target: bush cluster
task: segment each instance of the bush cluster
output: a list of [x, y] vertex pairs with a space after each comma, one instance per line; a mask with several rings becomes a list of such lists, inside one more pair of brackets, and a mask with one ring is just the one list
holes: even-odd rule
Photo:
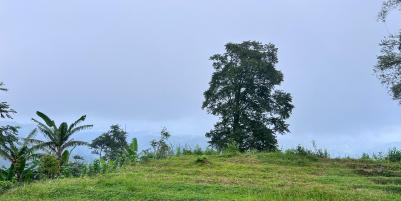
[[321, 149], [316, 146], [315, 142], [313, 142], [313, 150], [303, 147], [305, 146], [299, 145], [294, 149], [289, 149], [284, 152], [286, 154], [298, 155], [304, 157], [312, 159], [317, 159], [321, 158], [326, 159], [331, 157], [326, 149]]
[[397, 162], [401, 162], [401, 150], [396, 148], [393, 148], [389, 150], [388, 151], [386, 154], [381, 153], [383, 152], [374, 153], [371, 155], [368, 154], [364, 152], [360, 158], [361, 160], [365, 160], [382, 161]]

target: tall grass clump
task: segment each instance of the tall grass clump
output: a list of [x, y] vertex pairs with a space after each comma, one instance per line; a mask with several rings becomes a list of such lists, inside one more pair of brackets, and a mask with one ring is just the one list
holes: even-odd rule
[[363, 153], [360, 159], [361, 160], [368, 161], [366, 160], [371, 160], [371, 158], [369, 154], [365, 153]]
[[198, 155], [203, 155], [203, 153], [202, 148], [198, 145], [196, 145], [193, 151], [193, 154]]
[[364, 152], [360, 158], [360, 160], [368, 161], [366, 160], [379, 161], [397, 162], [401, 162], [401, 150], [396, 148], [392, 148], [386, 153], [381, 152], [375, 153], [374, 153], [371, 155], [368, 154]]
[[400, 150], [396, 148], [393, 148], [389, 150], [387, 154], [386, 159], [390, 161], [391, 162], [401, 162], [401, 150]]
[[285, 154], [290, 155], [296, 155], [301, 156], [307, 158], [314, 159], [318, 159], [320, 158], [327, 159], [331, 157], [326, 149], [317, 148], [317, 146], [315, 142], [312, 142], [313, 148], [313, 150], [307, 148], [301, 145], [299, 145], [294, 149], [289, 149], [284, 152]]
[[236, 142], [232, 141], [233, 142], [228, 143], [226, 147], [222, 150], [222, 154], [228, 156], [234, 156], [240, 154], [240, 150], [238, 144]]

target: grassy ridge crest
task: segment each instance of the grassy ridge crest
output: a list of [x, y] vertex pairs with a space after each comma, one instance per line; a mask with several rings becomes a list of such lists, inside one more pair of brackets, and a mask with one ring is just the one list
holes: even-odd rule
[[176, 157], [160, 160], [153, 160], [125, 167], [117, 172], [91, 177], [71, 178], [41, 181], [12, 188], [0, 196], [0, 200], [107, 200], [275, 200], [279, 201], [288, 200], [343, 200], [356, 201], [385, 200], [392, 201], [401, 200], [401, 165], [397, 163], [378, 161], [369, 161], [349, 159], [318, 159], [278, 152], [276, 153], [254, 153], [231, 155], [217, 155], [199, 156], [191, 155]]

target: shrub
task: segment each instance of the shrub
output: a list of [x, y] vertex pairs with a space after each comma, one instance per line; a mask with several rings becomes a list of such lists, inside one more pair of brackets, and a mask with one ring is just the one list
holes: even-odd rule
[[330, 158], [328, 151], [325, 149], [318, 148], [316, 143], [314, 142], [316, 141], [312, 141], [312, 145], [314, 149], [314, 152], [312, 152], [316, 157], [321, 158]]
[[206, 156], [198, 156], [196, 160], [194, 161], [197, 163], [201, 164], [205, 164], [209, 163], [209, 162]]
[[183, 155], [192, 155], [192, 150], [189, 146], [185, 146], [183, 149]]
[[315, 143], [313, 141], [313, 144], [314, 150], [310, 150], [306, 148], [301, 145], [299, 145], [294, 149], [289, 149], [285, 151], [285, 154], [289, 154], [298, 155], [307, 158], [316, 160], [319, 158], [329, 158], [329, 153], [324, 149], [319, 149], [317, 148]]
[[167, 130], [166, 128], [163, 128], [160, 134], [160, 137], [157, 141], [156, 139], [152, 140], [150, 144], [153, 149], [154, 153], [154, 157], [157, 159], [161, 159], [166, 158], [173, 153], [171, 146], [167, 144], [167, 141], [171, 135], [170, 134]]
[[136, 138], [133, 138], [131, 142], [128, 147], [127, 151], [129, 160], [132, 162], [136, 162], [138, 158], [138, 142]]
[[232, 141], [233, 142], [228, 143], [226, 147], [223, 150], [223, 154], [229, 156], [231, 156], [239, 154], [240, 152], [238, 145], [236, 142]]
[[387, 155], [386, 158], [388, 160], [392, 162], [401, 162], [401, 150], [396, 149], [398, 148], [394, 148], [389, 150]]
[[14, 183], [10, 181], [0, 181], [0, 193], [2, 193], [13, 187]]
[[203, 152], [200, 146], [198, 145], [196, 145], [193, 151], [193, 154], [198, 155], [202, 155], [203, 153]]
[[386, 158], [382, 152], [378, 152], [377, 154], [373, 153], [372, 158], [375, 160], [385, 160]]
[[361, 160], [370, 160], [370, 158], [369, 154], [365, 153], [363, 153], [360, 159]]
[[39, 167], [39, 171], [40, 173], [45, 175], [49, 178], [55, 178], [60, 172], [60, 166], [59, 162], [55, 156], [51, 155], [45, 155], [40, 158]]
[[315, 151], [315, 155], [319, 158], [326, 158], [326, 159], [330, 158], [330, 156], [327, 150], [325, 149], [319, 149]]
[[107, 173], [108, 171], [109, 173], [109, 168], [108, 164], [104, 159], [100, 159], [99, 161], [99, 165], [100, 167], [99, 172], [101, 172], [103, 174]]
[[101, 161], [99, 159], [95, 159], [92, 163], [88, 164], [87, 173], [88, 176], [94, 176], [99, 174], [100, 172], [101, 174], [102, 168]]
[[61, 176], [64, 177], [71, 177], [72, 175], [72, 170], [70, 166], [68, 165], [70, 164], [66, 164], [66, 165], [61, 166]]
[[92, 166], [92, 171], [95, 175], [99, 173], [100, 173], [101, 169], [100, 162], [100, 160], [96, 160], [98, 159], [94, 160], [91, 166]]
[[139, 157], [140, 161], [145, 162], [149, 161], [150, 160], [155, 158], [155, 157], [154, 153], [149, 150], [151, 149], [147, 149], [145, 150], [144, 150], [141, 152]]
[[182, 150], [181, 146], [177, 146], [179, 147], [176, 147], [175, 154], [177, 156], [181, 156], [182, 154]]
[[205, 155], [211, 155], [219, 153], [214, 149], [209, 147], [207, 147], [204, 152]]
[[94, 161], [94, 164], [93, 171], [95, 174], [100, 173], [104, 174], [112, 172], [116, 170], [117, 168], [122, 166], [122, 164], [120, 164], [117, 162], [113, 160], [109, 160], [107, 161], [103, 159], [100, 159], [98, 162], [99, 166], [98, 168], [94, 165], [97, 164], [97, 161]]

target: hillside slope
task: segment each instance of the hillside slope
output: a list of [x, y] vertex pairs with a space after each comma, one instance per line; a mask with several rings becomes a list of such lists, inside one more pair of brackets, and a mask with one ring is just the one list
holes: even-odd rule
[[364, 162], [352, 160], [314, 160], [297, 156], [290, 156], [279, 153], [263, 153], [261, 154], [247, 154], [235, 156], [207, 156], [207, 162], [202, 163], [196, 162], [197, 156], [190, 156], [174, 157], [169, 159], [149, 162], [126, 167], [118, 172], [95, 177], [64, 179], [37, 182], [12, 189], [0, 196], [0, 200], [104, 200], [279, 200], [346, 200], [353, 201], [386, 200], [390, 201], [401, 200], [401, 167], [397, 164], [381, 164], [377, 162]]

